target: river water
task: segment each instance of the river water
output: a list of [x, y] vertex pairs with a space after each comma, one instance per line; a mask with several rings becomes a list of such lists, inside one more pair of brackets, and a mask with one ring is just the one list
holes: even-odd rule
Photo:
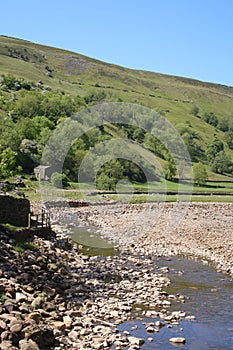
[[[165, 289], [169, 294], [181, 294], [187, 297], [185, 304], [174, 300], [170, 308], [171, 311], [181, 310], [185, 311], [187, 315], [195, 315], [195, 320], [181, 320], [178, 325], [171, 328], [163, 327], [157, 333], [147, 334], [144, 323], [155, 322], [159, 319], [145, 317], [125, 322], [117, 327], [121, 331], [125, 330], [130, 332], [132, 336], [144, 338], [146, 340], [142, 348], [143, 350], [156, 349], [170, 350], [177, 346], [169, 342], [170, 337], [182, 337], [186, 338], [186, 344], [178, 346], [184, 350], [233, 350], [233, 280], [228, 276], [216, 271], [213, 267], [205, 261], [183, 258], [185, 257], [175, 257], [167, 258], [166, 257], [156, 259], [156, 265], [160, 267], [168, 266], [169, 270], [168, 276], [171, 281], [171, 285]], [[85, 253], [100, 255], [111, 255], [116, 253], [112, 244], [105, 241], [95, 229], [91, 227], [81, 227], [73, 230], [72, 239], [82, 245]], [[152, 342], [147, 341], [148, 337], [154, 338]], [[135, 325], [139, 327], [135, 330], [130, 329]]]

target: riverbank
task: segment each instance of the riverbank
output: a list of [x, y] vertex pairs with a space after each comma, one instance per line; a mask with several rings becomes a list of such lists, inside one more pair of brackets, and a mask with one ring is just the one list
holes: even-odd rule
[[[45, 239], [35, 236], [31, 247], [25, 246], [23, 252], [16, 249], [17, 243], [6, 233], [0, 231], [0, 316], [1, 350], [10, 349], [32, 350], [45, 349], [57, 350], [66, 349], [139, 349], [143, 343], [153, 341], [153, 334], [160, 332], [161, 327], [165, 327], [170, 334], [166, 341], [169, 348], [169, 340], [185, 342], [182, 322], [184, 318], [189, 322], [195, 321], [195, 315], [185, 313], [180, 306], [186, 301], [186, 295], [170, 294], [164, 290], [169, 286], [169, 267], [157, 265], [157, 257], [162, 255], [191, 254], [215, 261], [221, 269], [231, 270], [232, 266], [232, 204], [194, 204], [186, 209], [184, 217], [173, 231], [165, 229], [165, 223], [175, 204], [160, 205], [136, 205], [91, 205], [87, 207], [71, 208], [51, 208], [52, 226], [56, 233]], [[67, 235], [73, 226], [93, 224], [100, 227], [103, 235], [118, 243], [119, 254], [111, 256], [90, 256], [81, 254], [78, 250], [78, 245], [70, 245]], [[145, 337], [135, 336], [138, 323], [133, 324], [130, 330], [118, 326], [127, 321], [145, 317], [151, 321], [141, 323], [147, 333]]]
[[[123, 253], [115, 256], [101, 257], [96, 256], [92, 257], [78, 253], [69, 243], [64, 234], [55, 234], [45, 239], [35, 236], [30, 245], [24, 245], [19, 250], [16, 242], [6, 233], [0, 230], [0, 332], [0, 350], [16, 349], [27, 350], [51, 349], [55, 350], [66, 349], [118, 349], [126, 348], [131, 350], [138, 349], [145, 341], [151, 341], [150, 334], [158, 332], [160, 328], [166, 326], [170, 329], [179, 326], [179, 322], [186, 317], [185, 312], [179, 310], [180, 303], [185, 302], [186, 297], [182, 295], [170, 295], [163, 289], [170, 284], [167, 266], [161, 267], [156, 266], [156, 259], [137, 254]], [[145, 339], [133, 336], [137, 326], [132, 326], [131, 331], [118, 330], [118, 325], [126, 321], [145, 315], [153, 318], [153, 322], [144, 325], [148, 335]], [[177, 305], [177, 309], [169, 311], [172, 299]], [[182, 328], [177, 335], [182, 334]]]
[[[122, 204], [112, 205], [102, 204], [78, 208], [69, 208], [68, 212], [76, 216], [78, 222], [85, 225], [89, 224], [101, 228], [101, 234], [107, 239], [112, 241], [124, 251], [128, 251], [134, 254], [139, 253], [148, 256], [160, 256], [187, 255], [206, 259], [211, 261], [216, 265], [217, 269], [233, 274], [233, 203], [193, 203], [183, 208], [179, 209], [176, 203], [145, 204], [121, 205]], [[56, 210], [53, 214], [54, 219], [57, 223], [63, 219], [71, 228], [73, 223], [66, 218], [66, 211]]]

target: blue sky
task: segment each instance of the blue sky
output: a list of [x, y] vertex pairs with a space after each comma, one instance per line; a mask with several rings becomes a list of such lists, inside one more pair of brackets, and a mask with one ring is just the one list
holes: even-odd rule
[[44, 0], [15, 0], [13, 1], [2, 1], [1, 7], [0, 34], [21, 38], [39, 43], [71, 50], [97, 59], [131, 68], [140, 69], [181, 76], [233, 86], [233, 0], [112, 0], [68, 0], [64, 1]]

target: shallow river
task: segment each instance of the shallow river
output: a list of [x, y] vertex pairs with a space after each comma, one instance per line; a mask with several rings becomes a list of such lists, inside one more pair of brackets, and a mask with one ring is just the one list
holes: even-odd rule
[[[179, 325], [168, 328], [167, 326], [160, 328], [159, 332], [151, 334], [146, 333], [143, 323], [148, 322], [154, 322], [159, 319], [153, 318], [141, 318], [126, 322], [118, 326], [118, 329], [130, 331], [131, 335], [137, 337], [141, 337], [145, 339], [149, 337], [153, 338], [152, 342], [146, 341], [142, 348], [143, 350], [156, 349], [160, 349], [169, 350], [178, 347], [168, 342], [171, 337], [182, 337], [186, 338], [186, 344], [179, 346], [183, 350], [189, 349], [192, 350], [233, 350], [233, 282], [230, 277], [218, 272], [210, 265], [198, 260], [194, 260], [181, 257], [174, 257], [170, 258], [160, 258], [156, 259], [156, 265], [160, 267], [168, 266], [169, 270], [168, 276], [171, 280], [171, 285], [165, 289], [170, 294], [182, 294], [189, 298], [183, 303], [173, 302], [170, 310], [184, 310], [187, 315], [195, 315], [196, 319], [192, 321], [188, 320], [182, 320]], [[92, 228], [82, 228], [74, 229], [72, 237], [74, 241], [86, 246], [84, 250], [86, 253], [104, 255], [112, 255], [114, 252], [113, 246], [100, 237], [99, 233]], [[138, 328], [132, 332], [131, 327], [137, 324]]]

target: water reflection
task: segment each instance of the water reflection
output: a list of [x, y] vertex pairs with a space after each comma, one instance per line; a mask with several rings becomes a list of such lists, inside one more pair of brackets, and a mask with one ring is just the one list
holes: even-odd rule
[[71, 233], [71, 237], [73, 241], [74, 242], [79, 244], [79, 251], [85, 254], [91, 255], [95, 255], [110, 256], [114, 255], [117, 253], [114, 247], [113, 243], [110, 242], [101, 237], [99, 230], [95, 227], [91, 226], [78, 226], [80, 227], [72, 228]]

